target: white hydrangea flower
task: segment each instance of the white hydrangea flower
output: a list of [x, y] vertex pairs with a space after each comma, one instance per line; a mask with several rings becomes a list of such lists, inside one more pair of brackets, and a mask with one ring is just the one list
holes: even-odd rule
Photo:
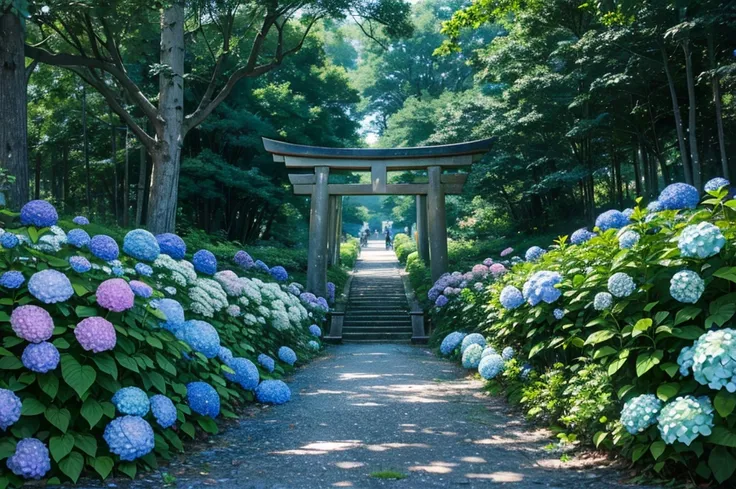
[[243, 319], [244, 323], [248, 326], [254, 326], [258, 324], [258, 318], [252, 314], [251, 313], [247, 313], [243, 315]]
[[190, 262], [183, 260], [178, 261], [165, 254], [161, 254], [153, 263], [153, 267], [161, 268], [167, 270], [169, 273], [170, 278], [180, 286], [183, 287], [194, 284], [197, 280], [197, 274], [193, 266]]
[[188, 296], [193, 302], [191, 306], [192, 310], [207, 317], [213, 317], [214, 313], [226, 308], [229, 304], [227, 299], [227, 295], [218, 282], [212, 279], [198, 278], [193, 287], [189, 289]]

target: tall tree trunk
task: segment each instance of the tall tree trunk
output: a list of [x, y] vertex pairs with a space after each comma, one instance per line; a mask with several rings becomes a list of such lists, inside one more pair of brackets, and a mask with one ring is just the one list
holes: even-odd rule
[[128, 227], [129, 223], [129, 152], [128, 148], [129, 142], [129, 130], [126, 126], [124, 150], [125, 149], [124, 169], [123, 184], [123, 204], [122, 223], [123, 227]]
[[36, 200], [40, 199], [41, 183], [41, 175], [42, 157], [41, 153], [40, 148], [36, 150], [35, 173], [35, 180], [34, 197]]
[[24, 51], [24, 39], [23, 28], [19, 17], [9, 11], [0, 13], [0, 166], [16, 179], [9, 187], [7, 206], [16, 211], [29, 200], [29, 176], [27, 142], [27, 103], [26, 88], [27, 84]]
[[700, 162], [698, 148], [696, 125], [697, 127], [696, 116], [697, 110], [695, 94], [695, 85], [692, 61], [692, 52], [690, 48], [690, 40], [686, 39], [681, 43], [685, 58], [689, 108], [688, 113], [688, 131], [692, 172], [692, 183], [700, 192], [702, 188]]
[[637, 197], [643, 197], [644, 195], [642, 191], [641, 180], [641, 176], [640, 167], [638, 159], [638, 149], [633, 146], [632, 161], [634, 169], [635, 181], [635, 192]]
[[82, 97], [82, 115], [83, 137], [83, 154], [85, 165], [86, 207], [88, 212], [92, 212], [91, 199], [90, 166], [89, 161], [89, 145], [87, 129], [87, 118], [86, 103], [87, 99], [86, 92], [86, 86], [83, 86]]
[[113, 214], [116, 224], [120, 226], [119, 213], [118, 184], [117, 146], [117, 135], [116, 133], [117, 129], [111, 108], [109, 112], [111, 133], [111, 149], [112, 153], [111, 158], [113, 169], [112, 201], [113, 205]]
[[140, 227], [142, 224], [144, 201], [148, 174], [147, 161], [147, 153], [144, 145], [141, 143], [139, 154], [140, 161], [139, 164], [139, 177], [137, 189], [136, 204], [136, 219], [135, 221], [136, 227]]
[[669, 67], [668, 54], [664, 45], [660, 46], [663, 60], [664, 70], [667, 78], [673, 109], [673, 114], [675, 122], [678, 143], [683, 169], [684, 177], [687, 184], [692, 184], [692, 170], [690, 166], [690, 162], [686, 145], [679, 104], [674, 81]]
[[152, 152], [153, 170], [149, 200], [148, 219], [148, 229], [155, 234], [174, 231], [177, 206], [180, 160], [182, 141], [184, 93], [183, 79], [184, 69], [184, 10], [182, 0], [176, 0], [163, 10], [161, 18], [161, 42], [160, 63], [168, 68], [159, 75], [159, 115], [162, 120], [161, 126], [157, 131], [158, 142]]
[[729, 173], [728, 157], [727, 157], [722, 114], [722, 107], [720, 87], [720, 78], [716, 72], [717, 66], [715, 60], [715, 51], [712, 27], [708, 35], [708, 48], [710, 68], [712, 72], [711, 80], [716, 118], [717, 132], [719, 144], [722, 174], [723, 178], [730, 179]]

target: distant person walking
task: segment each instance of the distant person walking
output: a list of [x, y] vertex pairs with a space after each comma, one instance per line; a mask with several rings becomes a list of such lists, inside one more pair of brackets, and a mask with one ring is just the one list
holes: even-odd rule
[[389, 228], [386, 228], [385, 233], [385, 240], [386, 250], [388, 250], [392, 248], [392, 240], [391, 233]]

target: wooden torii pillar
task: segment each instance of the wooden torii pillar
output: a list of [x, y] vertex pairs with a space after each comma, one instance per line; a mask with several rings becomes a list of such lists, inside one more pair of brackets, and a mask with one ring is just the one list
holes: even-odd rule
[[[386, 149], [346, 148], [329, 148], [299, 145], [263, 138], [264, 147], [273, 157], [273, 161], [284, 163], [286, 168], [310, 172], [288, 174], [295, 194], [311, 196], [307, 281], [307, 290], [321, 296], [326, 296], [326, 272], [328, 265], [339, 262], [339, 237], [341, 233], [342, 195], [415, 195], [417, 208], [418, 251], [421, 257], [430, 263], [432, 279], [436, 280], [447, 271], [448, 264], [445, 195], [461, 193], [468, 173], [443, 173], [444, 169], [455, 170], [466, 169], [490, 150], [494, 140], [490, 139], [456, 144], [423, 147]], [[330, 169], [371, 172], [371, 184], [330, 184], [329, 179]], [[402, 171], [421, 170], [428, 173], [428, 183], [389, 184], [387, 176], [389, 171]]]

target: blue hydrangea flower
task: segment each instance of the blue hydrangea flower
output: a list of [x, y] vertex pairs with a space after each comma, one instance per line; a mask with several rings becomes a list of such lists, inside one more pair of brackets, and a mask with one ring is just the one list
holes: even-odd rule
[[282, 361], [290, 365], [294, 365], [297, 360], [297, 356], [295, 352], [290, 348], [286, 346], [281, 346], [278, 351], [278, 358]]
[[190, 407], [195, 413], [213, 418], [218, 417], [220, 410], [220, 398], [216, 390], [207, 383], [198, 381], [187, 384], [187, 400]]
[[123, 245], [123, 251], [128, 255], [138, 260], [150, 262], [154, 261], [160, 255], [160, 246], [155, 236], [147, 230], [141, 229], [136, 229], [127, 233], [124, 238]]
[[22, 354], [21, 360], [24, 366], [29, 370], [40, 373], [46, 373], [57, 368], [60, 360], [60, 354], [58, 350], [52, 343], [45, 342], [39, 343], [32, 343], [26, 346]]
[[555, 318], [555, 319], [560, 320], [564, 317], [565, 313], [563, 309], [557, 308], [553, 310], [553, 314]]
[[694, 363], [694, 350], [693, 346], [689, 347], [684, 347], [678, 356], [677, 362], [680, 367], [679, 371], [682, 376], [688, 376], [692, 367]]
[[509, 310], [513, 310], [521, 306], [524, 302], [524, 298], [521, 291], [519, 291], [515, 286], [507, 285], [501, 292], [499, 298], [500, 303], [505, 309]]
[[470, 345], [475, 344], [481, 346], [481, 348], [485, 347], [486, 343], [485, 337], [481, 334], [477, 333], [471, 333], [463, 338], [461, 344], [461, 354], [465, 352], [465, 351]]
[[122, 277], [124, 274], [125, 273], [123, 268], [120, 266], [113, 266], [111, 270], [112, 275], [116, 277]]
[[647, 205], [646, 209], [650, 214], [659, 212], [665, 210], [665, 208], [663, 204], [658, 200], [654, 200], [656, 201], [652, 201]]
[[132, 280], [128, 283], [131, 289], [137, 297], [146, 298], [150, 298], [153, 293], [153, 289], [148, 285], [142, 282], [136, 280]]
[[334, 283], [332, 282], [327, 282], [326, 287], [328, 297], [328, 301], [331, 305], [335, 302], [336, 292], [336, 287]]
[[622, 272], [618, 272], [611, 276], [608, 281], [608, 289], [611, 294], [616, 297], [621, 298], [630, 296], [636, 289], [636, 286], [632, 277], [627, 274]]
[[526, 251], [525, 255], [525, 259], [530, 262], [534, 262], [540, 259], [546, 252], [546, 251], [538, 246], [532, 246]]
[[72, 222], [77, 225], [83, 226], [88, 225], [90, 224], [89, 219], [84, 216], [79, 215], [73, 218]]
[[691, 367], [695, 380], [699, 383], [705, 385], [714, 390], [720, 390], [724, 388], [731, 393], [736, 392], [736, 349], [736, 331], [729, 328], [709, 331], [701, 336], [690, 348], [683, 349], [678, 358], [681, 373], [686, 376]]
[[166, 321], [161, 323], [160, 326], [165, 329], [174, 333], [185, 323], [184, 310], [180, 303], [173, 299], [165, 298], [152, 301], [151, 306], [157, 309], [167, 317]]
[[505, 363], [501, 355], [495, 354], [491, 354], [482, 358], [479, 365], [478, 370], [481, 377], [487, 380], [493, 379], [504, 370]]
[[274, 359], [267, 355], [263, 354], [259, 354], [257, 358], [258, 363], [267, 371], [272, 374], [275, 368], [275, 363]]
[[449, 334], [444, 338], [441, 344], [440, 349], [441, 354], [446, 356], [451, 354], [461, 343], [465, 337], [465, 333], [455, 331]]
[[318, 337], [318, 338], [322, 336], [322, 332], [320, 327], [315, 324], [313, 324], [309, 326], [309, 331], [312, 336]]
[[497, 351], [491, 346], [486, 346], [483, 350], [481, 357], [483, 358], [489, 355], [496, 354], [497, 354]]
[[178, 235], [171, 233], [164, 233], [155, 236], [160, 249], [160, 253], [165, 254], [176, 260], [183, 259], [186, 253], [186, 243]]
[[232, 361], [234, 357], [232, 352], [229, 348], [222, 346], [221, 346], [218, 352], [217, 358], [222, 362], [227, 365], [231, 361]]
[[693, 258], [707, 258], [720, 253], [726, 243], [726, 240], [719, 227], [707, 222], [702, 222], [695, 225], [690, 225], [684, 228], [681, 234], [678, 238], [678, 246], [682, 256]]
[[10, 232], [4, 232], [0, 237], [0, 244], [3, 248], [7, 249], [11, 249], [16, 247], [19, 243], [18, 237], [14, 234]]
[[254, 265], [256, 269], [257, 270], [264, 273], [269, 273], [270, 270], [268, 266], [264, 262], [260, 260], [256, 260], [255, 264]]
[[213, 358], [217, 356], [220, 346], [220, 339], [216, 329], [210, 324], [204, 321], [196, 320], [189, 320], [177, 329], [175, 333], [176, 337], [186, 343], [193, 351], [202, 353], [206, 358]]
[[103, 437], [112, 453], [116, 454], [124, 461], [131, 461], [144, 456], [151, 452], [154, 447], [154, 433], [150, 424], [141, 417], [126, 415], [112, 420], [106, 427], [104, 431]]
[[282, 282], [288, 280], [288, 274], [284, 267], [280, 266], [274, 266], [269, 271], [270, 275], [276, 280]]
[[15, 393], [7, 389], [0, 388], [0, 429], [5, 430], [19, 420], [21, 416], [22, 403]]
[[630, 249], [634, 247], [638, 243], [640, 239], [640, 234], [632, 230], [626, 230], [618, 237], [619, 245], [620, 249]]
[[33, 438], [26, 438], [19, 441], [16, 446], [14, 454], [6, 461], [7, 467], [16, 475], [28, 479], [41, 479], [51, 468], [49, 452], [45, 444], [40, 440]]
[[439, 308], [445, 307], [448, 304], [449, 300], [446, 295], [440, 295], [436, 298], [435, 302], [435, 306]]
[[710, 399], [704, 396], [697, 398], [689, 396], [678, 397], [673, 401], [664, 406], [657, 417], [658, 425], [661, 437], [666, 444], [673, 444], [676, 440], [688, 446], [699, 436], [710, 436], [713, 425], [713, 407]]
[[644, 431], [649, 427], [657, 423], [657, 416], [662, 407], [662, 403], [654, 394], [645, 394], [631, 399], [626, 402], [621, 412], [621, 422], [625, 428], [630, 434], [635, 435]]
[[683, 183], [673, 183], [663, 189], [658, 199], [664, 209], [670, 210], [689, 209], [694, 209], [698, 205], [700, 198], [698, 190], [691, 185]]
[[18, 271], [7, 271], [0, 276], [0, 286], [4, 287], [8, 289], [16, 289], [20, 288], [25, 281], [25, 279], [22, 273]]
[[153, 271], [152, 267], [144, 263], [137, 263], [135, 266], [135, 270], [138, 275], [146, 277], [149, 277], [153, 275]]
[[117, 242], [112, 237], [105, 235], [95, 235], [90, 241], [89, 246], [88, 244], [89, 249], [95, 257], [107, 262], [112, 261], [117, 259], [119, 254], [119, 248]]
[[533, 371], [533, 367], [530, 363], [525, 363], [522, 367], [520, 371], [519, 376], [522, 380], [526, 381], [530, 379], [531, 374]]
[[315, 351], [319, 351], [320, 347], [320, 345], [317, 341], [313, 340], [310, 340], [307, 344], [310, 348], [311, 349]]
[[704, 187], [705, 191], [710, 192], [717, 191], [724, 187], [730, 187], [730, 182], [726, 179], [721, 177], [717, 177], [710, 180], [706, 183]]
[[595, 310], [600, 311], [607, 310], [605, 309], [610, 309], [613, 303], [613, 297], [610, 293], [606, 292], [598, 292], [594, 298], [593, 305]]
[[595, 224], [601, 231], [605, 231], [609, 229], [619, 229], [629, 224], [629, 219], [621, 212], [617, 210], [611, 210], [604, 212], [597, 217]]
[[192, 262], [196, 271], [208, 275], [214, 275], [217, 271], [217, 260], [213, 253], [207, 250], [198, 250], [193, 257]]
[[634, 212], [634, 209], [630, 208], [627, 208], [620, 212], [628, 219], [630, 220]]
[[279, 405], [288, 402], [291, 398], [291, 392], [287, 384], [280, 380], [265, 380], [259, 384], [255, 391], [257, 401], [264, 404], [270, 404]]
[[[233, 259], [234, 263], [243, 269], [247, 270], [254, 266], [254, 261], [250, 255], [246, 251], [240, 250], [235, 254]], [[298, 293], [294, 295], [300, 295]]]
[[34, 273], [28, 281], [28, 291], [38, 300], [46, 304], [61, 302], [68, 300], [74, 293], [71, 283], [67, 277], [61, 272], [51, 269], [47, 269]]
[[579, 245], [588, 241], [597, 235], [590, 231], [589, 232], [586, 228], [582, 228], [577, 230], [571, 235], [570, 242], [575, 245]]
[[252, 390], [256, 388], [260, 380], [260, 374], [255, 364], [246, 358], [237, 357], [233, 359], [226, 365], [236, 372], [232, 374], [225, 372], [225, 377], [230, 381], [238, 383], [244, 390]]
[[522, 290], [524, 299], [533, 307], [543, 301], [549, 304], [555, 302], [561, 295], [561, 291], [554, 286], [558, 284], [562, 281], [562, 277], [558, 272], [544, 271], [540, 271], [533, 274], [525, 283]]
[[510, 347], [505, 347], [502, 351], [501, 355], [504, 360], [506, 361], [510, 360], [515, 357], [515, 352], [513, 348], [509, 346]]
[[475, 369], [479, 366], [481, 359], [483, 351], [483, 347], [479, 344], [473, 343], [466, 348], [462, 354], [462, 364], [463, 368], [468, 369]]
[[177, 411], [175, 406], [171, 399], [164, 395], [158, 394], [151, 397], [150, 400], [151, 411], [157, 423], [160, 426], [165, 429], [174, 425], [177, 420]]
[[46, 201], [40, 200], [32, 200], [27, 203], [21, 208], [20, 215], [20, 221], [22, 225], [27, 226], [31, 225], [39, 228], [52, 226], [56, 224], [58, 220], [58, 215], [56, 210], [53, 205]]
[[85, 257], [81, 256], [71, 256], [69, 259], [69, 263], [71, 267], [75, 272], [80, 273], [84, 273], [88, 272], [91, 268], [91, 263]]
[[150, 406], [150, 402], [146, 393], [141, 389], [137, 387], [124, 387], [117, 391], [112, 398], [112, 402], [120, 413], [135, 416], [144, 416], [149, 412]]
[[670, 282], [670, 294], [677, 301], [685, 303], [696, 303], [702, 295], [705, 288], [705, 284], [702, 278], [695, 272], [688, 270], [683, 270], [676, 273], [672, 278]]
[[69, 244], [78, 248], [82, 248], [88, 246], [92, 240], [89, 235], [84, 229], [71, 229], [67, 235], [67, 241]]

